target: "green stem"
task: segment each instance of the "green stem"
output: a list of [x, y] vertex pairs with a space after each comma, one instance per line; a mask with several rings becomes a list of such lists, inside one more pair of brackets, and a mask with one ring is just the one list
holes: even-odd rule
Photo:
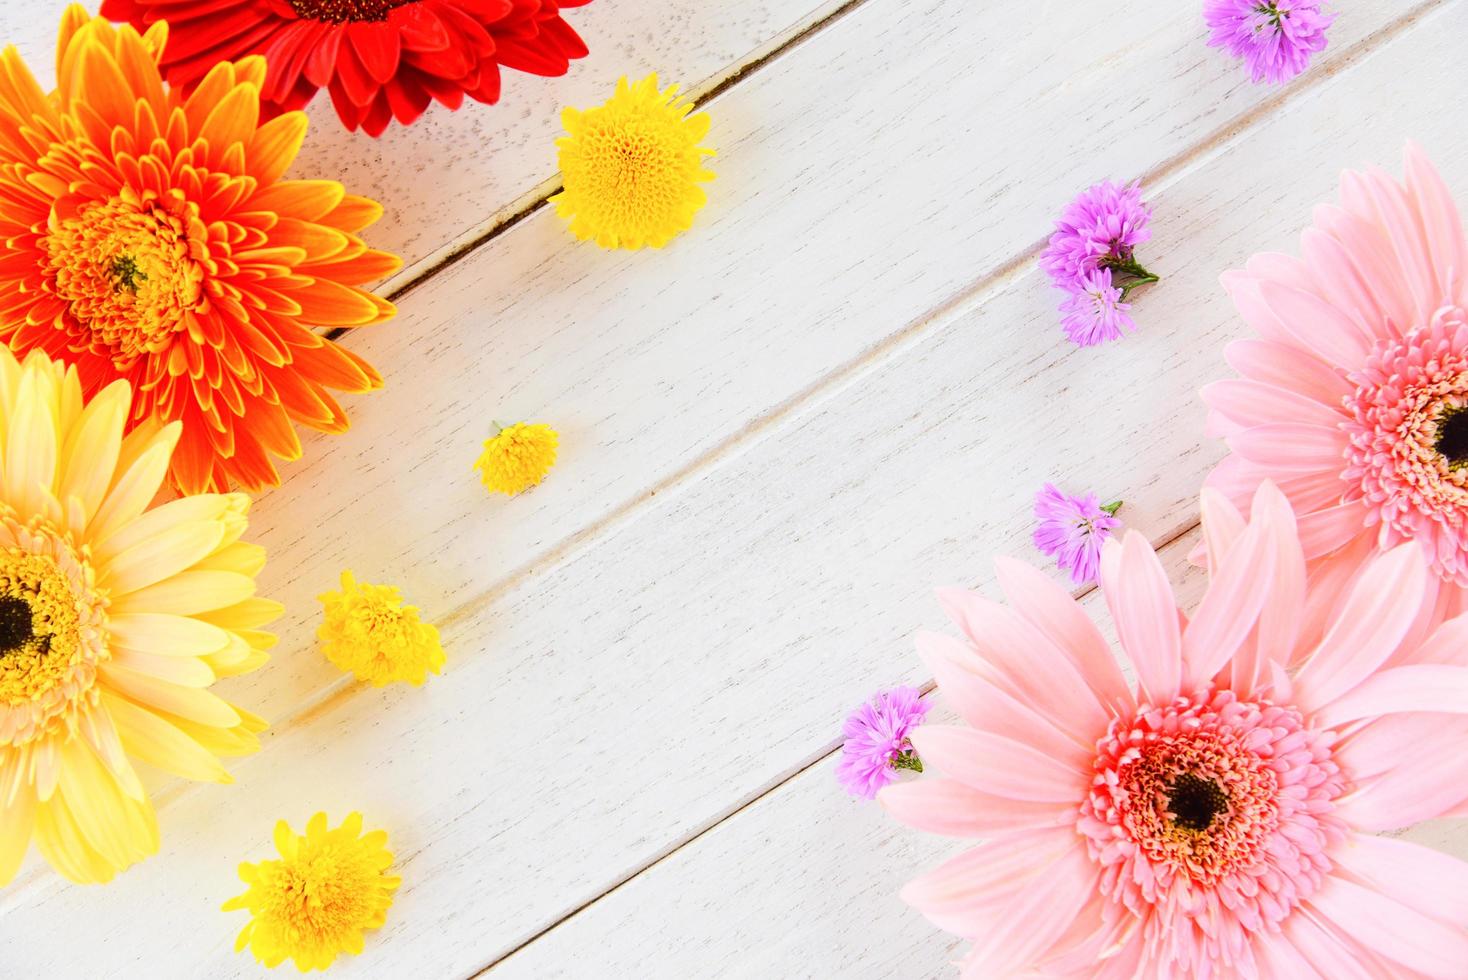
[[902, 752], [892, 760], [892, 768], [900, 770], [905, 769], [920, 773], [924, 771], [922, 763], [914, 751], [909, 749]]
[[1103, 505], [1100, 509], [1112, 516], [1115, 516], [1117, 512], [1123, 505], [1123, 500], [1117, 500], [1110, 503]]

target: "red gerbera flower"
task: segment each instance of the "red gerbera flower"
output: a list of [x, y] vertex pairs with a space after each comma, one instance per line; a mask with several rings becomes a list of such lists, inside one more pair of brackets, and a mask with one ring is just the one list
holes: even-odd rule
[[268, 113], [301, 109], [322, 86], [327, 88], [340, 118], [349, 129], [380, 135], [394, 117], [404, 125], [416, 120], [432, 99], [456, 110], [466, 96], [489, 105], [500, 98], [500, 66], [546, 76], [564, 75], [571, 60], [588, 54], [583, 41], [560, 16], [561, 8], [582, 6], [591, 0], [103, 0], [101, 15], [143, 30], [156, 21], [167, 20], [171, 32], [161, 66], [171, 84], [190, 91], [216, 63], [264, 54], [269, 68], [260, 103]]

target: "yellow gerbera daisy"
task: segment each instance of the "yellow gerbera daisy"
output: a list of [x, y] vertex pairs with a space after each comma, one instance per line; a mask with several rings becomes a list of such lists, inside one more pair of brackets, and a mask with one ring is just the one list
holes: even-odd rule
[[480, 470], [483, 484], [489, 491], [513, 495], [539, 483], [555, 463], [558, 443], [558, 433], [546, 424], [527, 424], [523, 422], [500, 428], [496, 435], [485, 441], [482, 453], [474, 465]]
[[275, 637], [258, 629], [280, 614], [279, 604], [254, 597], [255, 576], [264, 564], [263, 548], [240, 542], [250, 501], [242, 494], [203, 494], [150, 507], [166, 477], [181, 426], [144, 422], [124, 438], [132, 398], [127, 381], [114, 382], [85, 404], [77, 373], [35, 350], [21, 363], [0, 347], [0, 630], [0, 885], [11, 880], [33, 838], [41, 854], [62, 874], [78, 882], [106, 882], [119, 870], [156, 852], [159, 842], [153, 810], [129, 756], [193, 780], [230, 781], [217, 756], [255, 752], [264, 721], [207, 691], [213, 680], [260, 667]]
[[563, 126], [570, 135], [557, 141], [564, 190], [550, 198], [561, 216], [571, 219], [570, 229], [578, 239], [593, 239], [604, 248], [641, 249], [645, 244], [661, 248], [676, 234], [689, 228], [695, 214], [707, 201], [701, 183], [714, 179], [715, 174], [703, 167], [703, 159], [715, 152], [698, 144], [708, 133], [711, 120], [707, 113], [691, 114], [693, 103], [677, 99], [678, 85], [659, 91], [656, 73], [633, 85], [623, 76], [613, 96], [602, 106], [584, 111], [566, 107], [562, 113]]
[[239, 873], [248, 890], [223, 904], [223, 911], [248, 910], [252, 917], [237, 936], [236, 952], [248, 948], [258, 961], [272, 969], [290, 957], [299, 970], [326, 969], [342, 953], [361, 954], [364, 944], [364, 931], [382, 926], [401, 878], [384, 874], [394, 857], [386, 848], [388, 833], [380, 830], [362, 835], [363, 815], [354, 812], [336, 829], [328, 830], [326, 813], [317, 813], [308, 821], [305, 836], [295, 835], [284, 820], [277, 822], [273, 840], [282, 859], [240, 864]]
[[421, 622], [417, 606], [405, 606], [399, 589], [388, 586], [357, 583], [350, 570], [341, 574], [342, 591], [325, 593], [318, 597], [324, 606], [325, 617], [317, 632], [327, 658], [336, 666], [379, 688], [397, 680], [420, 686], [425, 682], [427, 672], [439, 673], [446, 660], [437, 629], [432, 624]]

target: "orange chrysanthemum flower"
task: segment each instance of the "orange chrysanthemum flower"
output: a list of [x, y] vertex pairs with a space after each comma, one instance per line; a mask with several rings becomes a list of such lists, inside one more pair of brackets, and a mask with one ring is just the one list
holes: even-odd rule
[[301, 447], [291, 421], [330, 433], [347, 429], [347, 416], [326, 389], [361, 393], [381, 386], [381, 376], [365, 361], [313, 333], [309, 326], [360, 326], [389, 318], [395, 308], [357, 285], [398, 269], [398, 258], [369, 248], [354, 234], [381, 215], [379, 204], [347, 193], [336, 181], [280, 180], [306, 135], [306, 117], [291, 111], [261, 125], [259, 95], [267, 67], [260, 56], [216, 65], [187, 98], [163, 85], [157, 63], [168, 33], [161, 21], [140, 36], [132, 27], [116, 27], [73, 4], [63, 15], [58, 46], [57, 90], [48, 97], [12, 47], [0, 54], [0, 242], [0, 340], [18, 352], [38, 348], [77, 366], [88, 395], [121, 377], [137, 392], [132, 425], [149, 416], [182, 423], [183, 433], [170, 469], [171, 482], [184, 493], [227, 489], [231, 482], [252, 490], [279, 482], [273, 458], [296, 459]]

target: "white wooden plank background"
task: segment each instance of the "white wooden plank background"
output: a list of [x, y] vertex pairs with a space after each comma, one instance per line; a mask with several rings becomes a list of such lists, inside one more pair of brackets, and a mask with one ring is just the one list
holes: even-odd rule
[[[1396, 161], [1404, 136], [1422, 138], [1462, 197], [1468, 195], [1468, 126], [1442, 80], [1462, 71], [1453, 43], [1468, 26], [1463, 2], [1345, 2], [1321, 64], [1284, 91], [1249, 86], [1238, 68], [1206, 47], [1194, 5], [1147, 0], [1120, 18], [1073, 17], [1072, 3], [1036, 4], [1034, 37], [955, 0], [865, 0], [849, 4], [686, 4], [685, 37], [661, 30], [671, 6], [601, 0], [569, 14], [597, 52], [592, 14], [602, 15], [602, 50], [717, 81], [752, 57], [770, 57], [711, 101], [719, 178], [694, 231], [662, 254], [614, 255], [571, 243], [551, 213], [539, 210], [403, 296], [399, 320], [347, 340], [388, 370], [389, 390], [351, 405], [358, 423], [346, 437], [308, 440], [306, 460], [256, 506], [254, 537], [272, 549], [266, 587], [290, 606], [276, 662], [229, 690], [278, 720], [261, 754], [238, 765], [236, 786], [163, 789], [163, 853], [102, 890], [66, 886], [39, 865], [0, 895], [2, 969], [70, 976], [251, 976], [262, 972], [228, 951], [238, 920], [217, 912], [242, 858], [264, 856], [273, 819], [357, 808], [391, 831], [405, 883], [387, 926], [341, 975], [467, 976], [519, 949], [492, 974], [603, 976], [650, 968], [637, 940], [656, 934], [672, 977], [733, 967], [740, 930], [712, 936], [708, 924], [735, 909], [751, 929], [790, 921], [792, 910], [849, 910], [853, 921], [764, 942], [764, 973], [910, 975], [883, 937], [938, 965], [950, 947], [875, 886], [847, 895], [829, 849], [791, 852], [782, 822], [801, 818], [869, 851], [851, 868], [890, 885], [939, 853], [840, 796], [824, 761], [843, 712], [880, 684], [923, 679], [906, 637], [916, 625], [939, 626], [931, 584], [985, 581], [991, 552], [1027, 553], [1028, 496], [1049, 477], [1128, 497], [1127, 520], [1167, 541], [1192, 524], [1194, 491], [1218, 447], [1203, 444], [1196, 385], [1224, 371], [1218, 348], [1239, 329], [1215, 276], [1258, 249], [1287, 246], [1342, 164]], [[458, 193], [477, 194], [461, 225], [395, 186], [407, 144], [363, 155], [364, 141], [318, 125], [320, 164], [400, 205], [374, 244], [403, 244], [426, 265], [542, 192], [559, 91], [588, 102], [610, 78], [589, 77], [589, 59], [563, 80], [514, 79], [535, 105], [529, 122], [489, 108], [430, 121], [454, 154], [485, 140]], [[1138, 301], [1142, 334], [1107, 349], [1077, 352], [1058, 337], [1051, 296], [1031, 263], [1055, 210], [1078, 188], [1103, 176], [1146, 176], [1157, 205], [1157, 236], [1145, 253], [1167, 280]], [[372, 691], [344, 683], [312, 648], [316, 595], [345, 565], [369, 579], [395, 581], [445, 626], [450, 674], [419, 691]], [[562, 464], [543, 487], [516, 500], [485, 500], [468, 468], [491, 417], [552, 420], [563, 432]], [[735, 847], [763, 903], [709, 878]], [[710, 919], [673, 919], [683, 891]], [[774, 50], [807, 23], [819, 23], [800, 43]]]

